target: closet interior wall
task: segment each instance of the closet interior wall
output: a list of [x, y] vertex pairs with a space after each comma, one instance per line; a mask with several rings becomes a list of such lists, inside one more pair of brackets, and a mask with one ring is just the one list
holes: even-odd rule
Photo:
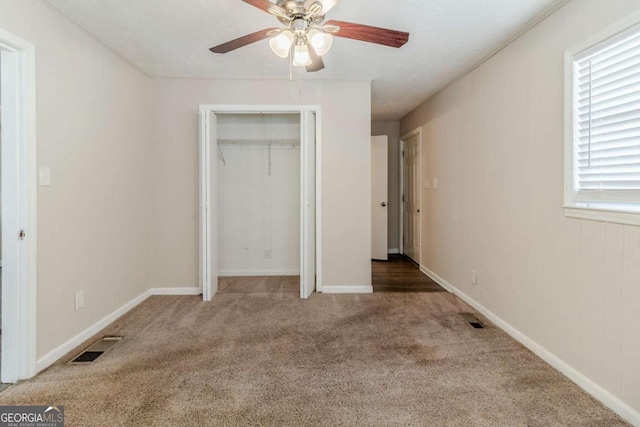
[[221, 114], [217, 116], [218, 136], [218, 205], [220, 214], [218, 223], [219, 251], [219, 270], [221, 276], [300, 275], [300, 114]]

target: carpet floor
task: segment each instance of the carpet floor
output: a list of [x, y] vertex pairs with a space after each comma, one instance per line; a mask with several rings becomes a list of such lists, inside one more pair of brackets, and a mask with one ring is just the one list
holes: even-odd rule
[[299, 300], [297, 278], [225, 278], [212, 302], [204, 303], [196, 296], [158, 296], [150, 298], [102, 331], [100, 335], [122, 335], [124, 339], [90, 365], [66, 364], [77, 353], [72, 353], [33, 379], [19, 383], [0, 394], [0, 405], [17, 404], [64, 405], [67, 426], [224, 426], [249, 425], [300, 426], [322, 425], [421, 426], [627, 426], [619, 417], [479, 315], [486, 329], [473, 329], [460, 314], [474, 311], [450, 293], [388, 293], [361, 295], [313, 295], [308, 301]]

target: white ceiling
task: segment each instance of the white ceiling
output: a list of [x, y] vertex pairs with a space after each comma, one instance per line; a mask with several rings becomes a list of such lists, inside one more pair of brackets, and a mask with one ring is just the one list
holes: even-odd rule
[[[397, 49], [336, 37], [332, 50], [324, 57], [326, 68], [318, 73], [300, 73], [302, 79], [346, 80], [372, 80], [372, 112], [374, 120], [398, 120], [431, 95], [481, 61], [523, 29], [533, 19], [560, 1], [553, 0], [341, 0], [326, 18], [353, 22], [410, 32], [409, 44]], [[280, 26], [274, 17], [239, 0], [47, 0], [150, 76], [230, 79], [289, 79], [288, 62], [273, 55], [265, 40], [223, 55], [208, 52], [210, 47], [261, 29]]]

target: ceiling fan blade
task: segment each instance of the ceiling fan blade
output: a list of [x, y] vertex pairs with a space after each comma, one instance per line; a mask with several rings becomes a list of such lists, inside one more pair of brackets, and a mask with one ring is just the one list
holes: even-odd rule
[[318, 16], [323, 16], [338, 3], [339, 0], [307, 0], [304, 6], [307, 11], [310, 10], [311, 6], [318, 2], [321, 6], [321, 9], [315, 14]]
[[210, 51], [217, 53], [226, 53], [250, 44], [264, 39], [270, 37], [269, 33], [276, 28], [269, 28], [233, 40], [211, 48], [210, 47]]
[[321, 70], [325, 68], [324, 63], [322, 57], [316, 54], [313, 48], [310, 48], [309, 51], [310, 57], [312, 61], [312, 64], [306, 67], [306, 71], [309, 72], [316, 72]]
[[334, 36], [353, 39], [398, 48], [407, 43], [409, 39], [409, 33], [358, 24], [348, 22], [331, 20], [323, 25], [332, 25], [339, 26], [340, 30], [334, 33]]
[[280, 6], [267, 0], [241, 0], [266, 12], [276, 16], [287, 16], [287, 11]]

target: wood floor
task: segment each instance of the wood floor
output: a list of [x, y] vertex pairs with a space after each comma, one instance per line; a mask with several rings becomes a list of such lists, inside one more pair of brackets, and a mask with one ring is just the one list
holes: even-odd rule
[[372, 280], [374, 292], [445, 292], [445, 290], [427, 276], [422, 273], [414, 262], [402, 255], [389, 255], [389, 261], [372, 261]]

